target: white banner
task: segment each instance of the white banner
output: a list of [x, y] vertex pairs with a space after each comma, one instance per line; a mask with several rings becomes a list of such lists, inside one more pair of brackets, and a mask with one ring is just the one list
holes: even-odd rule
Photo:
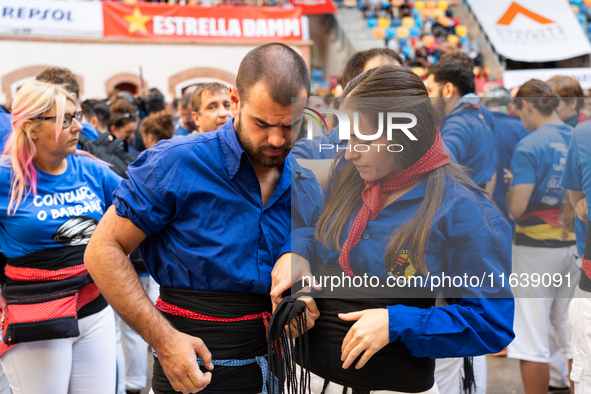
[[88, 36], [103, 37], [103, 15], [101, 2], [40, 0], [0, 0], [0, 33], [60, 36]]
[[509, 59], [517, 61], [534, 62], [557, 61], [591, 53], [591, 46], [567, 0], [500, 0], [466, 0], [488, 37], [497, 52]]
[[583, 89], [591, 89], [591, 68], [558, 68], [554, 69], [541, 69], [521, 70], [503, 71], [503, 84], [505, 88], [510, 89], [521, 86], [526, 82], [532, 79], [537, 79], [545, 81], [556, 75], [572, 76], [576, 78]]

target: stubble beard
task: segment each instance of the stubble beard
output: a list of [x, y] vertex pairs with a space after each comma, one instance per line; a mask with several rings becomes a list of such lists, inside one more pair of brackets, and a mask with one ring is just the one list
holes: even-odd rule
[[238, 121], [235, 125], [235, 128], [238, 139], [243, 148], [250, 157], [253, 160], [261, 166], [271, 168], [283, 166], [291, 148], [291, 144], [286, 141], [281, 148], [285, 150], [280, 156], [269, 156], [264, 153], [265, 150], [274, 150], [278, 148], [268, 144], [261, 145], [257, 149], [251, 141], [247, 139], [244, 130], [242, 130], [242, 125], [241, 116], [239, 113], [238, 117]]

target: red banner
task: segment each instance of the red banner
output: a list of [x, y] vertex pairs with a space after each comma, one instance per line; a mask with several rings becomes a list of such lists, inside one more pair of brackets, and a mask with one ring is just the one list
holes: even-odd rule
[[331, 0], [289, 0], [295, 6], [302, 6], [304, 15], [323, 14], [331, 14], [337, 12], [337, 8]]
[[116, 37], [148, 39], [227, 41], [302, 41], [302, 28], [301, 24], [302, 8], [226, 6], [205, 7], [199, 6], [188, 6], [144, 3], [140, 4], [128, 4], [117, 2], [103, 2], [104, 32], [104, 37]]

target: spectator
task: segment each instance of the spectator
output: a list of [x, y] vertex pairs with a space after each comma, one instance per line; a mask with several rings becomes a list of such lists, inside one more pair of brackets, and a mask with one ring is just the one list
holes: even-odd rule
[[231, 109], [231, 104], [229, 91], [227, 87], [220, 83], [210, 83], [201, 85], [192, 93], [190, 102], [192, 110], [191, 115], [199, 133], [204, 133], [217, 130], [233, 116]]
[[161, 140], [173, 138], [174, 130], [173, 114], [162, 111], [161, 112], [153, 113], [143, 121], [139, 129], [145, 145], [148, 150]]
[[124, 139], [128, 145], [132, 143], [134, 134], [137, 128], [137, 120], [136, 109], [133, 104], [126, 99], [122, 98], [117, 98], [111, 105], [111, 112], [108, 124], [108, 131], [116, 138]]
[[110, 109], [108, 105], [104, 101], [94, 100], [86, 100], [84, 103], [90, 106], [94, 111], [98, 119], [98, 123], [95, 127], [100, 134], [108, 132], [108, 123], [110, 116]]
[[53, 67], [49, 67], [36, 77], [36, 80], [47, 82], [54, 84], [60, 85], [64, 85], [67, 90], [75, 94], [76, 99], [80, 100], [80, 91], [79, 84], [77, 78], [69, 69], [65, 68]]
[[191, 101], [192, 93], [184, 93], [180, 100], [179, 99], [177, 110], [179, 115], [179, 119], [176, 124], [175, 129], [174, 135], [177, 137], [185, 136], [188, 135], [196, 130], [196, 125], [192, 115], [193, 110], [192, 108]]

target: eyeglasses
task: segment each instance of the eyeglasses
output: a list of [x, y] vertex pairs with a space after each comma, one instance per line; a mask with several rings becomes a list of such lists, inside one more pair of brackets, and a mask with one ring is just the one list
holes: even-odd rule
[[[64, 120], [62, 126], [65, 129], [71, 126], [72, 123], [74, 118], [79, 122], [81, 122], [83, 117], [83, 113], [82, 111], [78, 111], [73, 114], [67, 113], [64, 114]], [[31, 118], [31, 120], [48, 120], [57, 119], [57, 116], [52, 116], [50, 117], [39, 117]]]

